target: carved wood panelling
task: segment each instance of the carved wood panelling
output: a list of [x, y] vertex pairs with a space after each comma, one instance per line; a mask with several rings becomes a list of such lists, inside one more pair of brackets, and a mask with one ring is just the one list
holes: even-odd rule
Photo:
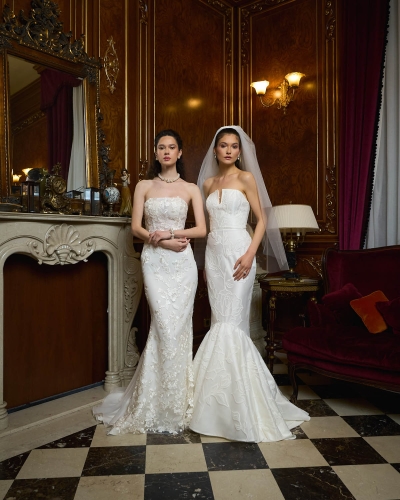
[[165, 128], [174, 128], [182, 135], [187, 176], [188, 181], [196, 182], [202, 160], [216, 129], [233, 121], [233, 87], [232, 32], [233, 9], [224, 2], [215, 0], [175, 0], [173, 9], [170, 0], [156, 0], [154, 14], [155, 38], [154, 85], [154, 114], [155, 132]]
[[[252, 136], [257, 148], [258, 157], [269, 193], [273, 204], [302, 203], [312, 206], [322, 231], [320, 235], [308, 235], [307, 240], [331, 243], [337, 240], [336, 145], [336, 38], [335, 34], [336, 12], [336, 0], [320, 2], [313, 0], [263, 0], [240, 9], [240, 54], [242, 90], [241, 97], [241, 114], [243, 126]], [[305, 73], [294, 101], [289, 105], [286, 116], [276, 106], [264, 109], [250, 86], [251, 81], [269, 79], [271, 89], [277, 88], [285, 75], [293, 70]]]
[[139, 70], [138, 72], [139, 76], [136, 88], [136, 96], [135, 103], [137, 107], [138, 117], [138, 133], [139, 137], [138, 146], [138, 155], [134, 158], [138, 158], [139, 162], [137, 176], [137, 180], [141, 180], [145, 177], [149, 162], [151, 151], [152, 138], [154, 137], [154, 122], [153, 118], [154, 108], [154, 91], [153, 87], [154, 73], [152, 70], [154, 63], [154, 54], [153, 35], [154, 31], [153, 12], [152, 7], [148, 0], [139, 0], [138, 11], [139, 15], [136, 23], [138, 35], [138, 47], [139, 59], [138, 64]]
[[[125, 125], [126, 111], [124, 85], [118, 86], [113, 94], [109, 93], [108, 82], [103, 69], [100, 81], [100, 103], [103, 116], [107, 117], [104, 121], [103, 129], [106, 137], [106, 143], [111, 145], [109, 154], [111, 161], [108, 166], [113, 170], [116, 170], [116, 180], [125, 164]], [[107, 50], [109, 44], [108, 39], [112, 36], [114, 40], [114, 44], [118, 47], [118, 57], [124, 60], [125, 38], [124, 22], [125, 16], [124, 2], [116, 2], [113, 0], [101, 0], [100, 5], [99, 46], [100, 52], [103, 58]], [[126, 68], [121, 66], [118, 77], [120, 81], [124, 81]]]

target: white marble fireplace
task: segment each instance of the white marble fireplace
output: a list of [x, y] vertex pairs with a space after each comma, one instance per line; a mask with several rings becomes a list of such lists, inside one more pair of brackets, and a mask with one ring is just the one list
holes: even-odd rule
[[78, 262], [88, 260], [93, 253], [99, 251], [107, 255], [108, 263], [108, 369], [105, 375], [105, 390], [110, 391], [113, 387], [126, 385], [134, 373], [139, 357], [136, 346], [135, 330], [131, 326], [139, 304], [143, 286], [140, 262], [140, 256], [133, 247], [129, 219], [125, 218], [77, 216], [71, 216], [55, 214], [39, 214], [1, 213], [0, 218], [0, 430], [8, 426], [8, 415], [3, 395], [4, 383], [3, 379], [4, 331], [3, 311], [4, 305], [4, 288], [3, 270], [5, 261], [11, 254], [20, 253], [31, 256], [42, 265], [72, 265]]

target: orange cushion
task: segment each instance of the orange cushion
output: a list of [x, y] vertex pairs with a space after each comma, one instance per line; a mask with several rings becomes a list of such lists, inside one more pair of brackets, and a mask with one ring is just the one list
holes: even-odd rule
[[389, 301], [382, 291], [376, 291], [368, 295], [351, 301], [350, 300], [350, 305], [357, 314], [359, 315], [369, 332], [374, 334], [382, 332], [388, 328], [386, 323], [382, 316], [376, 308], [376, 302], [384, 302]]

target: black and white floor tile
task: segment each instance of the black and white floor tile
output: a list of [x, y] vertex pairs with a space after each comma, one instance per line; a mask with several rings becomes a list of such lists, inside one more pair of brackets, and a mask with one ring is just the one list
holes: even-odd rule
[[[150, 434], [140, 435], [107, 436], [103, 425], [87, 425], [90, 412], [88, 407], [80, 430], [20, 453], [8, 452], [9, 457], [0, 462], [0, 500], [178, 500], [182, 499], [213, 500], [259, 499], [264, 500], [400, 500], [400, 395], [324, 378], [311, 373], [300, 374], [299, 405], [310, 413], [312, 419], [294, 430], [298, 439], [273, 443], [240, 443], [199, 435], [188, 431], [178, 436]], [[289, 397], [291, 392], [284, 362], [278, 362], [274, 376], [283, 393]]]

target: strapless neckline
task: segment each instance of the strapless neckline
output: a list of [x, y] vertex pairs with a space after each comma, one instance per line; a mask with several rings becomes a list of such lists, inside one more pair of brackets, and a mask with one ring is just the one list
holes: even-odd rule
[[174, 199], [178, 199], [182, 201], [188, 206], [188, 204], [184, 199], [179, 196], [174, 196], [172, 197], [151, 197], [146, 200], [144, 204], [151, 200], [156, 200], [161, 199], [159, 200]]
[[211, 197], [214, 193], [218, 193], [217, 194], [218, 203], [220, 204], [222, 203], [223, 193], [225, 191], [236, 191], [240, 193], [247, 202], [248, 202], [248, 200], [242, 191], [238, 190], [239, 189], [227, 188], [222, 188], [221, 191], [221, 197], [218, 189], [214, 191], [208, 195], [207, 199]]

